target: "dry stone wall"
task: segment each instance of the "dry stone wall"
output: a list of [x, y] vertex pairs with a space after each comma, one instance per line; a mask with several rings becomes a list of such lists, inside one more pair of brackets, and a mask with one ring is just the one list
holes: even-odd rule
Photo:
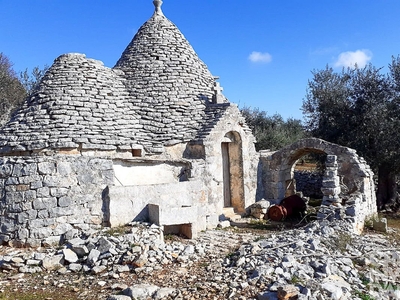
[[272, 152], [267, 151], [261, 152], [261, 170], [263, 197], [273, 203], [278, 203], [286, 196], [287, 190], [291, 185], [294, 174], [294, 168], [297, 161], [306, 154], [314, 152], [327, 154], [328, 158], [327, 164], [322, 185], [322, 191], [324, 195], [324, 202], [317, 216], [321, 219], [344, 219], [350, 223], [355, 232], [361, 232], [363, 227], [365, 219], [375, 216], [377, 212], [375, 190], [372, 170], [366, 163], [364, 159], [358, 156], [355, 150], [327, 142], [323, 140], [312, 138], [301, 140], [278, 151]]
[[[238, 150], [241, 161], [241, 170], [230, 176], [236, 176], [236, 185], [242, 185], [244, 197], [242, 197], [242, 203], [238, 204], [235, 210], [241, 212], [247, 207], [254, 203], [256, 199], [257, 181], [257, 172], [258, 156], [254, 148], [255, 139], [236, 105], [218, 104], [215, 108], [214, 112], [218, 112], [214, 122], [210, 122], [208, 127], [203, 129], [205, 132], [209, 130], [209, 134], [204, 138], [203, 143], [205, 150], [205, 171], [203, 175], [205, 185], [208, 189], [209, 198], [209, 203], [215, 206], [214, 210], [219, 213], [222, 213], [222, 206], [221, 199], [224, 199], [223, 193], [224, 177], [222, 166], [223, 161], [222, 156], [221, 143], [227, 139], [231, 140], [231, 144], [238, 143]], [[233, 136], [237, 137], [235, 139], [229, 138]], [[230, 171], [234, 171], [232, 167]], [[232, 203], [233, 207], [236, 204]]]
[[323, 175], [320, 171], [306, 171], [294, 170], [294, 177], [296, 185], [296, 191], [302, 191], [303, 195], [304, 196], [319, 199], [323, 197], [321, 190]]
[[6, 157], [0, 158], [0, 204], [1, 214], [0, 219], [1, 227], [0, 242], [6, 242], [12, 240], [24, 245], [39, 246], [42, 240], [59, 241], [65, 233], [79, 229], [86, 230], [92, 227], [97, 228], [103, 223], [103, 209], [102, 193], [107, 184], [113, 184], [113, 176], [112, 161], [104, 159], [73, 156], [55, 156], [53, 157]]

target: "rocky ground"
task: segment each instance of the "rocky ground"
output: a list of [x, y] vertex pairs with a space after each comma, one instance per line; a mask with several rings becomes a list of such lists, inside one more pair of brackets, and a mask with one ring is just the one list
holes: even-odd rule
[[202, 232], [197, 240], [187, 240], [174, 236], [166, 236], [164, 241], [160, 228], [146, 224], [134, 223], [131, 227], [121, 228], [117, 231], [105, 231], [99, 234], [93, 233], [80, 237], [70, 236], [60, 248], [49, 247], [32, 250], [11, 248], [3, 246], [0, 250], [0, 267], [2, 271], [0, 278], [0, 299], [53, 299], [108, 299], [112, 300], [147, 299], [288, 299], [292, 296], [299, 299], [400, 299], [400, 233], [393, 228], [386, 234], [368, 232], [359, 236], [350, 234], [342, 225], [315, 222], [300, 228], [280, 231], [231, 228]]

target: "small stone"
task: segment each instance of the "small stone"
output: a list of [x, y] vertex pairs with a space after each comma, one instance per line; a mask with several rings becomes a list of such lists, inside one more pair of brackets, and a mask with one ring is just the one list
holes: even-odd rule
[[122, 295], [112, 295], [108, 297], [107, 300], [132, 300], [132, 298], [128, 296]]
[[43, 267], [48, 271], [55, 270], [62, 268], [64, 263], [64, 255], [62, 254], [53, 256], [47, 257], [45, 257], [42, 262]]
[[129, 272], [130, 270], [129, 266], [127, 265], [123, 265], [121, 266], [117, 266], [117, 272], [120, 273]]
[[379, 219], [374, 219], [373, 222], [373, 229], [377, 231], [387, 233], [387, 220], [386, 218], [383, 218]]
[[98, 281], [97, 284], [102, 287], [103, 287], [108, 283], [105, 281]]
[[225, 221], [221, 221], [218, 223], [218, 227], [223, 228], [227, 228], [231, 226], [231, 224], [229, 220], [223, 220]]
[[70, 265], [69, 263], [68, 269], [72, 271], [73, 272], [80, 272], [82, 269], [83, 268], [81, 264], [77, 263], [71, 263]]
[[101, 254], [99, 250], [95, 249], [92, 249], [89, 253], [87, 260], [87, 261], [90, 265], [94, 265], [97, 261], [100, 255]]
[[64, 257], [65, 261], [69, 262], [70, 263], [74, 263], [78, 261], [78, 257], [76, 253], [70, 249], [64, 249], [62, 250]]
[[97, 248], [98, 252], [99, 250], [101, 254], [103, 254], [109, 251], [113, 246], [113, 244], [104, 237], [101, 237], [98, 242], [99, 246]]
[[149, 297], [152, 297], [159, 289], [159, 287], [154, 285], [142, 284], [138, 284], [133, 286], [132, 286], [122, 291], [123, 294], [130, 297], [134, 299], [145, 299]]
[[293, 285], [283, 285], [285, 286], [278, 287], [277, 294], [278, 299], [280, 300], [284, 300], [293, 298], [298, 296], [299, 292], [298, 288]]
[[96, 266], [91, 269], [91, 272], [94, 274], [99, 274], [105, 271], [107, 268], [107, 267], [102, 265], [100, 266]]
[[160, 288], [155, 294], [153, 298], [156, 299], [165, 299], [169, 296], [175, 293], [176, 291], [176, 289], [172, 288]]
[[133, 266], [137, 268], [141, 268], [145, 266], [147, 263], [147, 259], [145, 257], [141, 256], [133, 262], [132, 263]]
[[326, 282], [328, 283], [323, 283], [321, 286], [323, 289], [329, 292], [330, 299], [337, 300], [341, 299], [343, 292], [342, 288], [330, 282]]

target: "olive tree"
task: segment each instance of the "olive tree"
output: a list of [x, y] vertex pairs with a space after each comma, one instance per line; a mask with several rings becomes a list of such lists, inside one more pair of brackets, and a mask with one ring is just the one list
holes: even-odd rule
[[399, 129], [400, 121], [400, 58], [393, 58], [389, 68], [389, 74], [382, 73], [382, 68], [377, 68], [370, 64], [362, 68], [353, 68], [343, 69], [340, 73], [327, 66], [324, 70], [317, 70], [312, 72], [313, 78], [309, 80], [307, 92], [302, 108], [305, 119], [305, 126], [313, 136], [356, 149], [359, 154], [364, 157], [378, 175], [377, 205], [381, 209], [396, 202], [397, 196], [396, 174], [400, 171], [400, 133]]
[[244, 106], [241, 111], [252, 131], [257, 140], [256, 149], [259, 150], [267, 149], [276, 150], [295, 142], [306, 135], [300, 120], [289, 118], [285, 121], [280, 114], [275, 114], [269, 117], [266, 112], [258, 109], [252, 109]]
[[30, 73], [27, 68], [25, 71], [18, 74], [12, 68], [13, 65], [7, 56], [0, 52], [0, 127], [4, 125], [9, 120], [12, 113], [23, 101], [27, 96], [33, 92], [49, 67], [46, 66], [42, 69], [35, 67]]
[[27, 94], [25, 89], [14, 70], [12, 68], [12, 64], [8, 58], [2, 53], [0, 53], [0, 126], [4, 125], [5, 122], [9, 120], [11, 114], [16, 107], [23, 101]]

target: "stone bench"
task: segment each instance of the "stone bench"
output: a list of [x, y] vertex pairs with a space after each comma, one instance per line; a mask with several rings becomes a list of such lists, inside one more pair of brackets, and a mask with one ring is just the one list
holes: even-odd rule
[[198, 218], [198, 212], [197, 207], [189, 206], [191, 207], [176, 207], [162, 206], [155, 204], [148, 204], [148, 208], [149, 218], [150, 222], [155, 224], [164, 227], [164, 234], [182, 234], [191, 239], [195, 238], [197, 237], [196, 222]]

